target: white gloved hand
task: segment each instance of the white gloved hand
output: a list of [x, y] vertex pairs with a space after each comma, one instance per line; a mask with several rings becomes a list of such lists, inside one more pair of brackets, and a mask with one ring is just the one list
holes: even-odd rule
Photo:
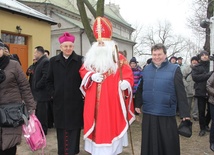
[[121, 81], [120, 82], [120, 89], [122, 90], [126, 90], [129, 86], [129, 82], [125, 80]]
[[104, 77], [103, 76], [101, 73], [95, 73], [91, 76], [91, 80], [97, 82], [98, 83], [102, 82]]

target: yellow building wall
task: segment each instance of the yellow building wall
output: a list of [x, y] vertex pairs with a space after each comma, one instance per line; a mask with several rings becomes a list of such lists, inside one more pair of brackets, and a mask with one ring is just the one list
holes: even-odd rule
[[21, 35], [27, 36], [28, 56], [28, 64], [32, 64], [32, 61], [34, 49], [37, 46], [42, 46], [46, 49], [50, 51], [51, 43], [51, 25], [48, 23], [44, 21], [38, 21], [40, 20], [34, 18], [8, 12], [0, 10], [0, 22], [1, 20], [0, 29], [0, 33], [2, 32], [6, 32], [10, 33], [17, 34], [16, 26], [20, 26], [22, 28]]

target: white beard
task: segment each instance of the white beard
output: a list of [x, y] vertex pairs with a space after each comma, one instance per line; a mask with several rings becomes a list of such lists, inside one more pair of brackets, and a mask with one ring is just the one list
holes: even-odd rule
[[103, 73], [105, 73], [110, 70], [111, 72], [115, 73], [118, 67], [117, 68], [117, 63], [114, 62], [113, 58], [113, 54], [115, 51], [115, 45], [114, 41], [104, 41], [105, 46], [98, 46], [98, 42], [94, 43], [87, 53], [86, 54], [84, 61], [84, 67], [89, 71]]

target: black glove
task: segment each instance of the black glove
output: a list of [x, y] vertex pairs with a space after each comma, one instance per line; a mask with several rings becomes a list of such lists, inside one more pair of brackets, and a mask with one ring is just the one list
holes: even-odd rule
[[178, 131], [181, 136], [188, 137], [188, 138], [191, 137], [192, 133], [192, 122], [189, 120], [184, 120], [186, 121], [181, 121], [181, 122], [178, 128]]

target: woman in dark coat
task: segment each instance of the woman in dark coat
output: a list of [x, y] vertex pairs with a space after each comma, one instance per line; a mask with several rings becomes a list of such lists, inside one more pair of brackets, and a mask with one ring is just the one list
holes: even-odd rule
[[211, 128], [209, 138], [210, 145], [210, 149], [214, 152], [214, 73], [212, 73], [212, 74], [208, 80], [207, 81], [206, 88], [208, 92], [209, 96], [208, 102], [210, 103], [210, 107], [211, 121], [212, 119], [211, 124]]
[[[35, 109], [35, 102], [31, 93], [30, 87], [28, 82], [23, 71], [22, 70], [20, 65], [17, 61], [13, 60], [11, 60], [8, 55], [7, 57], [4, 53], [4, 45], [1, 41], [0, 44], [0, 104], [20, 103], [21, 105], [22, 101], [24, 101], [27, 107], [29, 113], [33, 113]], [[16, 149], [17, 144], [20, 144], [21, 140], [22, 130], [22, 126], [17, 126], [19, 127], [9, 127], [11, 128], [0, 127], [0, 154], [3, 155], [15, 155], [17, 147]]]
[[74, 37], [68, 33], [64, 33], [59, 39], [61, 51], [63, 51], [60, 54], [50, 59], [47, 80], [47, 87], [53, 98], [53, 105], [54, 123], [56, 128], [57, 134], [58, 150], [58, 154], [61, 155], [67, 154], [72, 155], [78, 154], [79, 152], [80, 132], [83, 125], [83, 100], [81, 92], [79, 88], [82, 80], [80, 76], [79, 71], [82, 65], [82, 56], [77, 55], [73, 50], [74, 46]]

